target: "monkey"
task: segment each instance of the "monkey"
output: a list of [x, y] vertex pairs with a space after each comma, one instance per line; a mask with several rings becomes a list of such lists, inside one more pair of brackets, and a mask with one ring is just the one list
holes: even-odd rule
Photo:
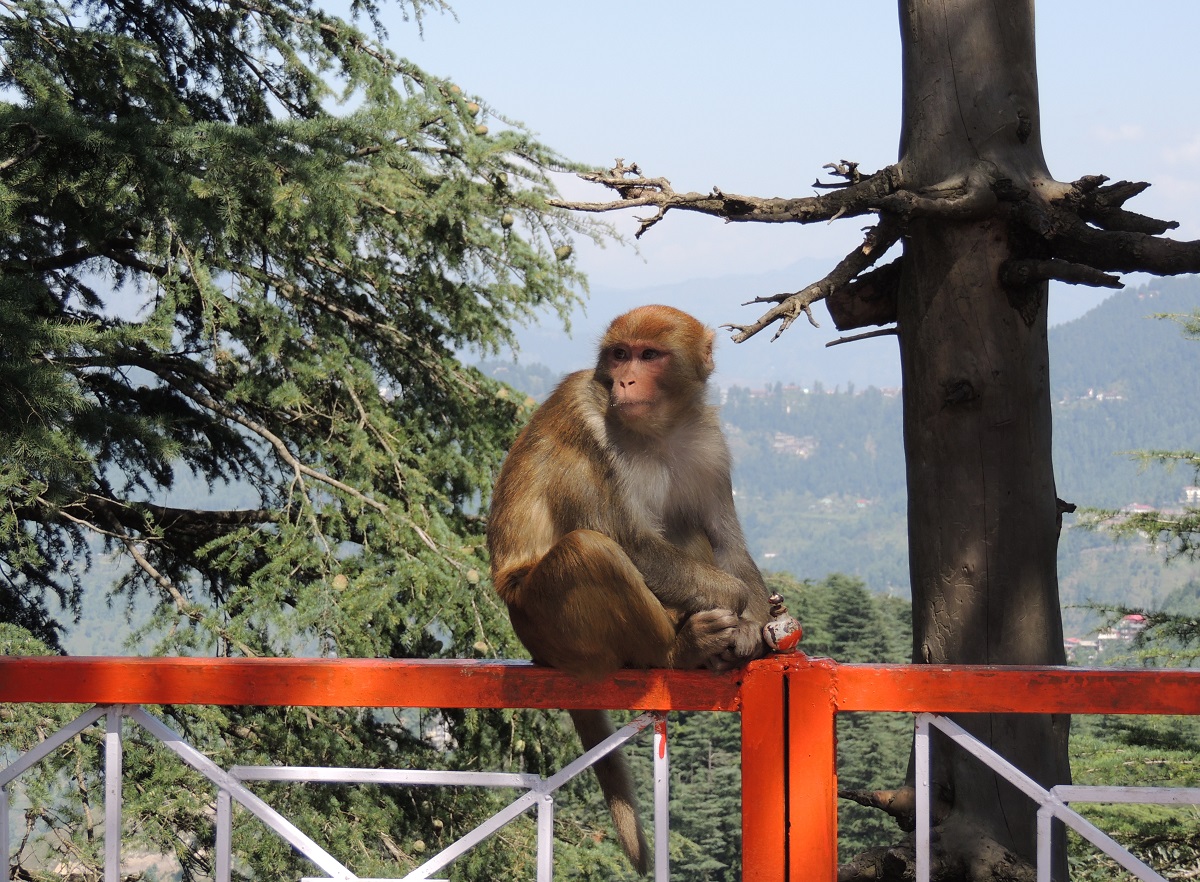
[[[601, 339], [595, 368], [569, 374], [542, 404], [511, 446], [493, 489], [487, 531], [493, 585], [506, 604], [515, 633], [535, 660], [587, 680], [627, 667], [726, 670], [765, 654], [763, 629], [770, 617], [768, 590], [747, 548], [734, 506], [729, 450], [709, 395], [708, 379], [713, 370], [714, 331], [687, 313], [666, 305], [642, 306], [614, 319]], [[647, 847], [625, 758], [616, 751], [594, 766], [624, 850], [639, 873], [647, 871]], [[606, 712], [577, 710], [570, 714], [586, 750], [614, 733]]]

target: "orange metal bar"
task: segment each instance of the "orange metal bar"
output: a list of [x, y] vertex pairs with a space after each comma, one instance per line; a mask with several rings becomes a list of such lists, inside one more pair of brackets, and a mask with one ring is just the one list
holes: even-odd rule
[[743, 878], [748, 882], [836, 879], [837, 845], [836, 713], [850, 711], [879, 711], [959, 713], [1099, 713], [1200, 715], [1200, 671], [935, 666], [929, 665], [848, 665], [796, 655], [767, 658], [725, 675], [701, 671], [629, 670], [597, 682], [583, 683], [557, 671], [523, 662], [448, 660], [0, 657], [0, 702], [128, 704], [202, 704], [394, 707], [499, 707], [741, 711], [743, 736]]
[[796, 882], [814, 880], [831, 882], [837, 878], [837, 789], [835, 705], [834, 696], [838, 665], [826, 659], [815, 659], [787, 670], [788, 735], [790, 747], [788, 771], [789, 854], [787, 879]]
[[738, 709], [741, 671], [720, 674], [704, 671], [626, 670], [602, 681], [585, 683], [555, 670], [525, 662], [455, 660], [118, 658], [105, 657], [0, 657], [0, 702], [131, 704], [173, 704], [495, 708], [499, 707], [733, 711]]
[[754, 664], [747, 671], [742, 687], [742, 882], [777, 882], [786, 878], [788, 850], [788, 812], [787, 773], [788, 761], [786, 680], [783, 674], [788, 665], [783, 662]]
[[888, 711], [954, 713], [1031, 713], [1200, 714], [1200, 670], [1105, 669], [1024, 667], [964, 667], [921, 665], [837, 665], [834, 698], [838, 711]]
[[705, 671], [628, 670], [587, 685], [552, 669], [517, 661], [333, 659], [237, 659], [89, 657], [0, 657], [0, 701], [46, 703], [245, 704], [259, 705], [598, 708], [649, 710], [739, 710], [743, 678], [788, 668], [790, 680], [811, 677], [828, 684], [836, 711], [973, 712], [1200, 714], [1200, 670], [1181, 670], [983, 667], [916, 665], [839, 665], [831, 661], [802, 659], [785, 663], [779, 657], [752, 663], [744, 671], [716, 674]]

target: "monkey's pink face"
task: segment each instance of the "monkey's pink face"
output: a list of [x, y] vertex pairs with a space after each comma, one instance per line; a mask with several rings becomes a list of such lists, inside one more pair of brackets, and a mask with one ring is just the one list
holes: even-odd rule
[[630, 343], [619, 343], [608, 348], [604, 355], [604, 362], [612, 381], [610, 392], [610, 408], [616, 408], [623, 422], [636, 422], [650, 415], [661, 397], [663, 376], [670, 364], [671, 353], [656, 346], [635, 341]]

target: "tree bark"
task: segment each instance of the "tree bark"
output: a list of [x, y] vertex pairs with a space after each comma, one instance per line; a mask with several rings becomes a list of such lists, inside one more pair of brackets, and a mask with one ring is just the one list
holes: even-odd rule
[[[902, 367], [915, 663], [1065, 664], [1056, 567], [1058, 516], [1053, 468], [1045, 282], [1026, 284], [1016, 296], [1001, 284], [1001, 264], [1015, 255], [1007, 224], [995, 211], [981, 211], [977, 217], [914, 217], [906, 232], [897, 313]], [[977, 0], [901, 0], [900, 9], [904, 73], [904, 112], [899, 165], [907, 190], [936, 193], [964, 186], [977, 168], [1035, 194], [1052, 184], [1041, 150], [1031, 0], [998, 4]], [[952, 799], [952, 813], [1033, 864], [1036, 856], [1036, 806], [961, 752], [937, 744], [939, 782]], [[1069, 781], [1068, 718], [972, 715], [957, 721], [1046, 786]], [[1065, 879], [1065, 856], [1060, 847], [1054, 871]]]

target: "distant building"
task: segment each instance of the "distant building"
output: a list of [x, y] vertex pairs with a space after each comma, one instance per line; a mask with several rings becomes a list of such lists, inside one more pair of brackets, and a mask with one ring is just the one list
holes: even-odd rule
[[1147, 623], [1145, 616], [1138, 614], [1131, 614], [1125, 616], [1111, 628], [1096, 634], [1094, 640], [1088, 640], [1072, 637], [1064, 637], [1064, 646], [1068, 662], [1076, 664], [1087, 664], [1133, 641], [1139, 632], [1145, 628]]
[[786, 433], [776, 432], [773, 437], [772, 446], [773, 450], [778, 453], [795, 456], [804, 459], [811, 457], [815, 452], [818, 446], [816, 438], [812, 436], [797, 437]]

